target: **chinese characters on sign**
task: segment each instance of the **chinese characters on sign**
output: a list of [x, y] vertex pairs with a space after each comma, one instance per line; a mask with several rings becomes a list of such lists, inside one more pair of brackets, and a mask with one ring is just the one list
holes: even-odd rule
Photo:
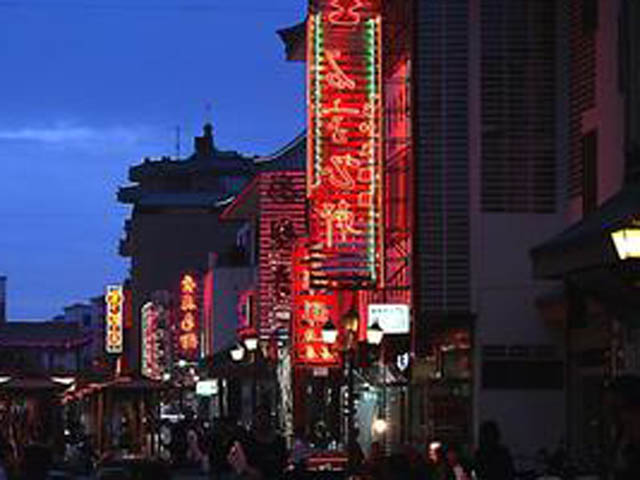
[[167, 356], [168, 346], [165, 344], [168, 338], [166, 329], [168, 321], [168, 310], [163, 304], [154, 302], [148, 302], [143, 306], [141, 311], [142, 329], [142, 374], [148, 378], [156, 380], [161, 380], [167, 364]]
[[261, 174], [259, 182], [260, 208], [260, 251], [259, 288], [260, 292], [259, 303], [260, 312], [258, 324], [252, 325], [262, 334], [269, 334], [279, 329], [289, 329], [292, 315], [291, 268], [291, 253], [295, 240], [306, 232], [305, 176], [303, 172], [283, 171]]
[[148, 302], [143, 306], [141, 311], [142, 331], [143, 346], [142, 351], [142, 374], [148, 378], [157, 379], [157, 365], [156, 332], [159, 314], [158, 309], [152, 302]]
[[310, 203], [310, 222], [311, 248], [321, 259], [317, 269], [312, 272], [314, 285], [334, 288], [377, 285], [380, 276], [382, 244], [381, 213], [382, 160], [380, 14], [379, 0], [316, 0], [311, 2], [308, 24], [308, 89], [309, 93], [308, 148], [308, 176], [307, 193]]
[[294, 310], [292, 339], [294, 339], [293, 359], [296, 366], [339, 366], [340, 358], [333, 346], [324, 343], [322, 336], [322, 328], [330, 320], [337, 326], [337, 296], [329, 294], [318, 294], [311, 289], [310, 281], [308, 249], [299, 241], [293, 253], [293, 270]]
[[122, 286], [118, 285], [114, 286], [108, 286], [105, 298], [107, 314], [106, 329], [106, 340], [105, 344], [106, 352], [112, 354], [119, 354], [123, 352], [123, 306], [124, 296]]
[[190, 274], [186, 274], [182, 276], [180, 284], [180, 294], [178, 307], [177, 344], [180, 357], [184, 359], [194, 359], [198, 357], [199, 337], [199, 322], [198, 318], [199, 312], [197, 300], [198, 286], [194, 276]]

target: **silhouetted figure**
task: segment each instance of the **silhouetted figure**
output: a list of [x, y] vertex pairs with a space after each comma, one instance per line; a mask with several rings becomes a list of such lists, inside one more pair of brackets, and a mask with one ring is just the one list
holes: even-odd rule
[[294, 473], [294, 477], [305, 471], [307, 460], [312, 453], [303, 428], [297, 428], [294, 435], [294, 441], [290, 457], [290, 462], [293, 467]]
[[444, 462], [441, 462], [436, 471], [436, 480], [471, 480], [471, 475], [470, 470], [466, 464], [462, 460], [461, 450], [457, 444], [450, 444], [444, 448]]
[[377, 474], [379, 475], [373, 478], [376, 480], [381, 480], [410, 479], [411, 469], [408, 458], [403, 454], [394, 454], [383, 459], [381, 471]]
[[242, 432], [236, 421], [231, 418], [222, 418], [217, 420], [212, 430], [212, 436], [209, 448], [209, 457], [210, 471], [211, 475], [214, 480], [223, 480], [235, 476], [232, 467], [228, 461], [227, 456], [231, 449], [234, 442], [241, 438], [246, 438], [246, 433]]
[[365, 458], [362, 448], [358, 440], [359, 434], [360, 433], [359, 429], [354, 427], [351, 434], [350, 443], [348, 446], [349, 466], [349, 470], [354, 473], [360, 471], [364, 464]]
[[22, 474], [20, 478], [23, 480], [46, 480], [51, 466], [51, 452], [47, 447], [37, 444], [33, 444], [26, 447], [24, 450], [21, 470]]
[[613, 451], [610, 458], [611, 469], [614, 480], [635, 480], [640, 479], [640, 377], [632, 375], [624, 375], [614, 380], [609, 389], [607, 400], [615, 419], [616, 434], [613, 440]]
[[0, 480], [7, 480], [9, 477], [8, 470], [9, 470], [8, 466], [8, 462], [10, 453], [10, 446], [1, 434], [0, 436]]
[[382, 445], [379, 441], [372, 441], [370, 448], [369, 456], [365, 462], [363, 468], [364, 473], [374, 478], [374, 479], [381, 478], [381, 474], [383, 466], [384, 454], [383, 450]]
[[239, 475], [252, 480], [277, 480], [282, 478], [285, 469], [287, 454], [285, 440], [278, 435], [273, 428], [270, 410], [267, 406], [259, 406], [256, 410], [252, 427], [249, 437], [245, 440], [238, 440], [234, 441], [227, 458], [234, 471]]
[[476, 453], [475, 464], [476, 473], [478, 480], [512, 480], [514, 476], [514, 468], [512, 458], [508, 449], [501, 444], [501, 435], [498, 425], [493, 421], [486, 421], [481, 424], [479, 432], [479, 446]]

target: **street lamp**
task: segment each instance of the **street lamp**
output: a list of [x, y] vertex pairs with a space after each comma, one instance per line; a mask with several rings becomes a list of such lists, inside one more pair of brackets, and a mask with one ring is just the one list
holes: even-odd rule
[[244, 344], [246, 348], [249, 352], [253, 352], [257, 349], [258, 345], [258, 340], [257, 336], [247, 336], [244, 340]]
[[610, 235], [616, 249], [616, 251], [620, 260], [630, 259], [636, 259], [640, 258], [640, 227], [636, 226], [628, 226], [617, 230], [612, 231]]
[[240, 344], [238, 343], [230, 352], [231, 357], [233, 361], [237, 362], [241, 361], [244, 357], [245, 351], [244, 347]]
[[322, 328], [322, 338], [325, 343], [333, 345], [337, 340], [338, 335], [338, 331], [336, 327], [330, 319]]
[[[347, 422], [347, 450], [349, 467], [354, 468], [353, 447], [355, 441], [354, 416], [354, 383], [355, 357], [356, 353], [358, 328], [360, 319], [357, 310], [352, 307], [342, 318], [342, 324], [347, 334], [344, 344], [343, 351], [347, 365], [347, 386], [348, 400], [347, 411], [348, 415]], [[322, 337], [324, 342], [330, 344], [335, 344], [338, 336], [338, 330], [330, 319], [322, 328]], [[376, 345], [381, 344], [384, 332], [377, 322], [367, 331], [367, 342]], [[378, 426], [382, 428], [382, 423]]]
[[369, 344], [376, 345], [380, 345], [383, 339], [384, 334], [384, 330], [383, 330], [380, 325], [377, 321], [367, 330], [367, 340]]

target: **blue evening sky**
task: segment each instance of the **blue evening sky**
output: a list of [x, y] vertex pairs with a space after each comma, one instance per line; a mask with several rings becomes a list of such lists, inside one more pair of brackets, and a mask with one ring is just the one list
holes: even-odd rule
[[129, 208], [116, 202], [117, 187], [127, 183], [127, 169], [144, 157], [175, 153], [176, 126], [182, 127], [182, 155], [192, 150], [192, 138], [210, 116], [217, 146], [250, 154], [269, 154], [290, 140], [305, 127], [303, 64], [286, 62], [276, 30], [304, 19], [306, 0], [0, 0], [0, 275], [8, 275], [8, 315], [10, 319], [49, 319], [67, 305], [101, 294], [106, 284], [123, 280], [128, 262], [117, 255], [117, 246]]

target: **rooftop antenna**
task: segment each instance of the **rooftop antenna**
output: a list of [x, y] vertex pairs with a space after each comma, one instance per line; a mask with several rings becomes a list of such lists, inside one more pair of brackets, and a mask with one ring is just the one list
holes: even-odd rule
[[212, 106], [211, 102], [206, 102], [205, 105], [205, 123], [213, 124], [212, 123]]
[[180, 125], [176, 126], [176, 141], [175, 145], [177, 158], [179, 160], [181, 157], [181, 130]]

